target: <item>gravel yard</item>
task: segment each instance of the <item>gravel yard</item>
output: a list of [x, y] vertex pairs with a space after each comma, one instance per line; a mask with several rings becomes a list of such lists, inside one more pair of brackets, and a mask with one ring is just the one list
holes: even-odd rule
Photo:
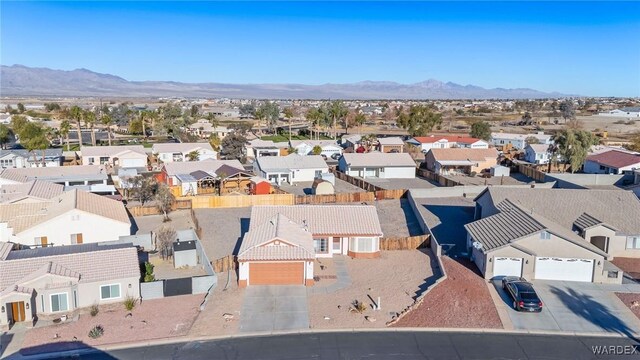
[[615, 293], [618, 298], [634, 313], [634, 315], [640, 319], [640, 293]]
[[[199, 315], [195, 321], [189, 332], [189, 336], [228, 335], [232, 335], [237, 333], [239, 329], [240, 319], [242, 315], [240, 311], [242, 306], [244, 294], [244, 289], [238, 288], [236, 274], [233, 270], [229, 279], [229, 287], [225, 290], [228, 278], [228, 273], [222, 273], [218, 274], [218, 284], [211, 294], [204, 310]], [[229, 313], [232, 317], [228, 321], [222, 316]]]
[[391, 179], [369, 178], [370, 177], [363, 179], [372, 184], [380, 187], [387, 190], [402, 189], [412, 189], [429, 188], [433, 188], [438, 186], [428, 180], [421, 178], [416, 177], [411, 179]]
[[193, 228], [195, 227], [191, 219], [190, 212], [189, 210], [179, 210], [168, 213], [171, 221], [163, 223], [163, 215], [152, 215], [135, 217], [133, 218], [135, 234], [143, 234], [151, 232], [149, 231], [157, 232], [158, 229], [164, 225], [173, 227], [176, 230], [183, 230]]
[[[291, 185], [284, 183], [280, 186], [281, 190], [285, 191], [292, 194], [299, 195], [312, 195], [312, 188], [313, 182], [299, 182], [294, 185]], [[347, 182], [336, 178], [335, 181], [335, 193], [348, 193], [365, 192], [365, 190], [361, 188], [351, 184]]]
[[240, 245], [240, 239], [249, 228], [249, 222], [251, 211], [249, 206], [244, 208], [195, 209], [194, 211], [200, 227], [202, 228], [202, 237], [201, 241], [208, 257], [212, 261], [236, 253]]
[[[407, 251], [383, 251], [379, 259], [357, 259], [345, 258], [351, 280], [351, 286], [329, 294], [308, 294], [310, 328], [383, 328], [387, 322], [391, 320], [394, 315], [413, 303], [415, 297], [430, 284], [434, 282], [439, 270], [434, 268], [435, 261], [429, 249], [422, 251], [417, 250]], [[363, 302], [369, 307], [362, 314], [348, 312], [354, 299]], [[372, 311], [373, 298], [376, 302], [380, 295], [382, 311]], [[375, 322], [366, 321], [365, 316], [375, 317]], [[323, 279], [316, 286], [324, 286]], [[330, 266], [326, 272], [330, 273]], [[324, 319], [329, 316], [329, 320]]]
[[457, 182], [458, 182], [464, 185], [523, 185], [535, 182], [534, 180], [520, 173], [516, 173], [509, 176], [502, 177], [496, 176], [489, 178], [485, 178], [480, 176], [476, 176], [450, 175], [444, 177]]
[[503, 327], [485, 281], [478, 273], [474, 264], [467, 260], [456, 260], [446, 257], [441, 257], [448, 277], [434, 288], [426, 295], [422, 304], [402, 318], [393, 327], [434, 327], [457, 328], [499, 328]]
[[154, 273], [156, 280], [165, 279], [173, 279], [190, 277], [207, 275], [206, 271], [201, 266], [184, 268], [174, 268], [173, 259], [169, 259], [163, 260], [159, 253], [149, 256], [149, 262], [154, 265]]
[[385, 237], [406, 237], [410, 236], [421, 235], [422, 231], [415, 215], [407, 199], [401, 199], [397, 200], [380, 200], [376, 202], [377, 211], [383, 233]]
[[[26, 333], [21, 353], [26, 355], [38, 352], [63, 351], [91, 346], [119, 343], [133, 342], [186, 335], [191, 327], [198, 313], [199, 306], [204, 295], [186, 295], [145, 301], [137, 304], [131, 312], [127, 311], [122, 303], [105, 305], [100, 307], [100, 312], [94, 317], [87, 313], [81, 314], [78, 321], [31, 329]], [[104, 329], [104, 334], [96, 339], [91, 339], [88, 335], [89, 331], [96, 325], [101, 325]], [[133, 315], [127, 317], [128, 312]]]

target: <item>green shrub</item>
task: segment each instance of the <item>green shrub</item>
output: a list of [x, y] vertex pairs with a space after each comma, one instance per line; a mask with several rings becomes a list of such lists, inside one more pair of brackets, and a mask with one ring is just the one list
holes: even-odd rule
[[138, 300], [130, 296], [127, 296], [124, 301], [124, 305], [127, 311], [130, 311], [134, 309], [136, 305], [137, 301]]
[[144, 282], [151, 282], [155, 281], [155, 277], [153, 274], [154, 269], [154, 265], [149, 262], [145, 262], [144, 266], [145, 268]]
[[89, 331], [88, 336], [93, 339], [96, 339], [100, 337], [104, 334], [104, 328], [100, 325], [96, 325]]
[[91, 306], [90, 313], [91, 316], [94, 317], [99, 313], [99, 309], [98, 305], [95, 304]]

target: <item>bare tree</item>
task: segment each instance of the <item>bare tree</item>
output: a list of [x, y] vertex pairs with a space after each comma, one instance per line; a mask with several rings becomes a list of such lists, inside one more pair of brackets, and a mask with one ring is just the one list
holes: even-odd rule
[[171, 192], [169, 187], [165, 184], [160, 184], [157, 189], [155, 197], [158, 209], [162, 212], [164, 217], [163, 222], [171, 221], [168, 215], [171, 210], [173, 204], [175, 200], [174, 196]]
[[140, 176], [133, 177], [130, 181], [131, 192], [132, 192], [135, 199], [139, 201], [142, 205], [151, 199], [156, 190], [157, 184], [154, 178], [149, 177], [145, 177], [138, 175]]
[[156, 233], [156, 244], [160, 251], [163, 259], [169, 259], [172, 255], [172, 249], [173, 243], [176, 239], [177, 235], [176, 230], [172, 227], [163, 225]]

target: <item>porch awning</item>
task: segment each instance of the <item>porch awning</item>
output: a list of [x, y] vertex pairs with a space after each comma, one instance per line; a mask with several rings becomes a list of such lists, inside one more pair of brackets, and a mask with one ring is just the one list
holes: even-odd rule
[[438, 161], [438, 163], [442, 166], [474, 166], [478, 163], [467, 160], [450, 160], [448, 161]]

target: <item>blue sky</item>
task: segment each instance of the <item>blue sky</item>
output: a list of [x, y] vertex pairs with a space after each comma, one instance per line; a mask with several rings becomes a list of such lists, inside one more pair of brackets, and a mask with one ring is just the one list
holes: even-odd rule
[[82, 68], [117, 75], [129, 80], [168, 80], [190, 82], [265, 83], [346, 83], [367, 80], [383, 80], [411, 83], [432, 79], [488, 87], [530, 87], [538, 90], [597, 96], [640, 96], [640, 2], [469, 2], [392, 2], [327, 2], [256, 2], [2, 2], [0, 6], [0, 63], [7, 65], [17, 64], [67, 70]]

